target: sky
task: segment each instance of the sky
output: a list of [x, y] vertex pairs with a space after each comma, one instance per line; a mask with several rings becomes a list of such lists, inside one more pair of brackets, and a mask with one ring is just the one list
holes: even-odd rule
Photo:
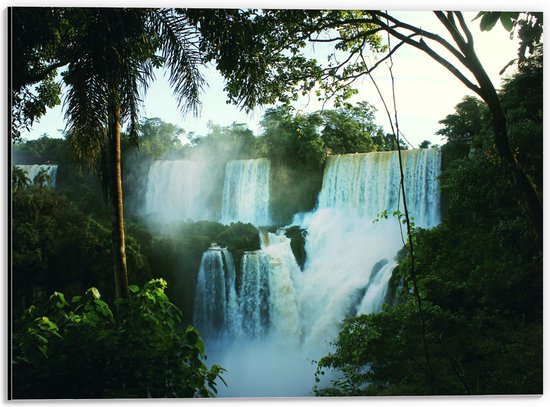
[[[435, 144], [441, 144], [445, 141], [435, 134], [442, 127], [437, 122], [452, 112], [464, 95], [473, 94], [449, 72], [420, 51], [404, 45], [394, 56], [393, 74], [395, 78], [396, 100], [400, 129], [414, 147], [424, 140], [428, 140]], [[188, 114], [184, 116], [179, 110], [163, 70], [157, 70], [155, 80], [150, 86], [145, 96], [142, 117], [156, 117], [181, 127], [186, 131], [204, 135], [208, 132], [207, 122], [227, 126], [234, 122], [244, 123], [258, 135], [261, 130], [259, 123], [266, 107], [259, 107], [247, 114], [235, 106], [226, 103], [226, 96], [223, 90], [224, 81], [211, 64], [203, 69], [207, 85], [202, 96], [202, 107], [198, 117]], [[501, 78], [498, 73], [507, 62], [515, 57], [518, 43], [498, 24], [491, 32], [480, 32], [478, 20], [470, 23], [475, 39], [477, 53], [495, 85], [500, 86]], [[22, 133], [25, 139], [36, 138], [45, 133], [53, 137], [61, 137], [65, 124], [62, 105], [52, 108], [29, 132]], [[355, 102], [366, 100], [377, 108], [376, 122], [387, 131], [391, 129], [381, 100], [369, 78], [356, 82], [359, 93], [350, 101]], [[431, 31], [440, 32], [441, 26], [431, 11], [411, 11], [407, 12], [392, 12], [395, 16]], [[386, 65], [380, 65], [372, 75], [381, 88], [387, 104], [392, 104], [389, 70]], [[300, 111], [311, 112], [319, 109], [323, 106], [313, 97], [303, 98], [295, 105]], [[477, 12], [466, 12], [466, 20], [471, 22]], [[350, 1], [348, 9], [362, 3]], [[263, 2], [252, 2], [251, 6], [260, 6]], [[305, 1], [304, 6], [318, 3]], [[322, 60], [324, 55], [314, 55]], [[247, 7], [247, 1], [239, 2]], [[512, 73], [510, 68], [505, 74]], [[332, 107], [328, 103], [325, 108]]]

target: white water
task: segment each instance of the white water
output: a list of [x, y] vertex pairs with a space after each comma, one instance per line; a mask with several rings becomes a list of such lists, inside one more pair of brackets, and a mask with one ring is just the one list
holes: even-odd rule
[[35, 178], [41, 171], [45, 170], [47, 174], [50, 178], [50, 182], [46, 185], [54, 189], [56, 185], [56, 180], [58, 167], [57, 165], [41, 164], [36, 164], [34, 165], [17, 165], [17, 167], [23, 170], [31, 182], [34, 183]]
[[270, 163], [268, 159], [260, 158], [262, 159], [240, 160], [229, 161], [226, 166], [223, 194], [221, 217], [221, 222], [227, 224], [234, 222], [252, 223], [254, 225], [258, 226], [270, 224], [269, 203], [270, 173]]
[[268, 307], [269, 287], [268, 275], [269, 269], [268, 258], [260, 251], [255, 252], [245, 252], [242, 259], [242, 278], [239, 293], [239, 308], [242, 324], [241, 336], [247, 337], [258, 338], [262, 337], [266, 332], [269, 321], [269, 311]]
[[[398, 158], [397, 151], [388, 152], [336, 155], [328, 158], [322, 189], [319, 195], [319, 208], [330, 208], [340, 211], [345, 211], [363, 218], [375, 219], [381, 211], [386, 210], [390, 213], [398, 209], [404, 213], [400, 187], [400, 179]], [[416, 225], [422, 227], [431, 227], [440, 223], [439, 206], [439, 183], [437, 178], [440, 172], [441, 160], [441, 152], [436, 149], [402, 150], [405, 189], [409, 213], [415, 218]]]
[[236, 326], [240, 325], [240, 313], [238, 309], [235, 282], [236, 274], [232, 256], [226, 248], [214, 245], [203, 254], [197, 280], [197, 287], [194, 304], [195, 311], [194, 324], [206, 338], [217, 338], [228, 334], [232, 336], [240, 331], [235, 330]]
[[147, 216], [154, 221], [167, 224], [174, 221], [203, 220], [211, 219], [211, 215], [206, 211], [206, 191], [204, 179], [204, 167], [201, 163], [189, 160], [161, 160], [153, 162], [149, 170], [146, 186], [145, 199], [143, 214]]
[[[302, 273], [296, 262], [290, 247], [290, 240], [284, 236], [284, 230], [272, 233], [261, 232], [261, 251], [243, 256], [243, 275], [238, 299], [241, 321], [234, 331], [236, 336], [222, 335], [223, 341], [206, 335], [208, 358], [229, 370], [224, 376], [229, 388], [221, 386], [219, 395], [229, 397], [288, 396], [309, 396], [314, 383], [315, 361], [331, 350], [331, 343], [336, 337], [345, 316], [379, 311], [385, 300], [389, 280], [396, 263], [395, 256], [403, 245], [401, 223], [394, 216], [373, 223], [379, 213], [402, 208], [397, 156], [395, 152], [331, 156], [327, 162], [317, 210], [302, 216], [298, 225], [307, 230], [306, 247], [307, 259]], [[440, 163], [440, 153], [436, 150], [404, 151], [403, 160], [408, 208], [415, 217], [417, 226], [430, 227], [439, 223], [439, 188], [437, 179]]]

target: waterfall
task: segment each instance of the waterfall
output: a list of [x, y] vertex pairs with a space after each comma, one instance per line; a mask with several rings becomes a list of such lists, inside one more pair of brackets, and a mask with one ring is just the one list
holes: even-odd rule
[[290, 244], [290, 239], [285, 236], [283, 228], [274, 233], [262, 234], [261, 239], [262, 251], [267, 256], [269, 269], [269, 288], [270, 292], [269, 301], [270, 323], [271, 333], [290, 342], [299, 342], [302, 335], [300, 323], [300, 307], [296, 289], [301, 272], [293, 253]]
[[41, 164], [36, 164], [34, 165], [17, 165], [18, 168], [22, 169], [25, 173], [28, 179], [33, 183], [34, 183], [36, 177], [40, 172], [44, 171], [49, 177], [49, 182], [46, 183], [46, 185], [54, 189], [56, 185], [56, 180], [58, 167], [57, 165]]
[[235, 285], [236, 274], [232, 257], [228, 250], [213, 244], [202, 256], [197, 282], [194, 305], [194, 323], [204, 337], [214, 338], [226, 335], [232, 335], [235, 331], [235, 326], [240, 324]]
[[[310, 331], [305, 338], [306, 343], [316, 344], [337, 334], [340, 322], [347, 314], [376, 312], [382, 306], [391, 274], [396, 264], [395, 258], [405, 239], [405, 233], [398, 219], [392, 216], [374, 223], [379, 214], [385, 210], [389, 214], [398, 209], [403, 211], [398, 154], [394, 151], [362, 154], [351, 154], [331, 156], [327, 161], [317, 208], [304, 222], [303, 227], [307, 227], [306, 247], [307, 257], [303, 276], [304, 282], [301, 293]], [[435, 149], [402, 151], [405, 192], [409, 211], [418, 227], [432, 227], [440, 222], [438, 177], [440, 169], [440, 151]]]
[[242, 259], [242, 278], [241, 287], [239, 291], [239, 307], [242, 324], [242, 332], [246, 337], [255, 338], [262, 337], [266, 332], [269, 322], [269, 306], [268, 302], [269, 294], [269, 266], [267, 258], [263, 252], [259, 251], [253, 252], [245, 252]]
[[257, 226], [270, 224], [269, 203], [270, 171], [270, 163], [267, 159], [240, 160], [234, 160], [227, 163], [224, 183], [223, 194], [221, 219], [222, 223], [228, 224], [232, 222], [236, 222], [251, 223]]
[[[332, 155], [327, 161], [317, 207], [313, 212], [303, 215], [293, 225], [308, 230], [305, 238], [306, 262], [302, 272], [297, 264], [284, 228], [274, 233], [260, 231], [261, 250], [245, 253], [242, 260], [242, 276], [238, 299], [240, 320], [234, 331], [241, 334], [212, 345], [211, 350], [217, 361], [228, 370], [225, 376], [230, 388], [220, 390], [220, 396], [304, 396], [310, 394], [315, 366], [310, 363], [328, 353], [345, 317], [358, 314], [378, 312], [385, 301], [389, 282], [397, 262], [396, 257], [406, 238], [401, 222], [390, 213], [403, 208], [397, 152]], [[402, 155], [405, 191], [409, 210], [417, 226], [432, 227], [440, 222], [439, 193], [440, 151], [431, 149], [404, 151]], [[228, 190], [245, 189], [248, 181], [250, 191], [257, 191], [256, 178], [250, 177], [245, 183], [246, 162], [235, 162], [227, 169], [226, 184]], [[373, 223], [384, 210], [390, 215]]]
[[205, 183], [203, 178], [204, 172], [204, 167], [201, 163], [189, 160], [160, 160], [152, 162], [147, 179], [143, 213], [155, 221], [162, 223], [169, 223], [174, 221], [203, 220], [212, 218], [206, 210]]
[[[398, 208], [403, 213], [403, 203], [401, 198], [399, 164], [397, 151], [372, 153], [335, 155], [328, 158], [324, 175], [322, 189], [319, 196], [319, 209], [330, 208], [337, 210], [349, 211], [361, 217], [376, 218], [380, 212], [386, 210], [390, 213]], [[441, 163], [441, 152], [437, 149], [402, 150], [405, 192], [409, 212], [415, 219], [416, 226], [427, 227], [432, 227], [440, 223], [439, 206], [439, 186], [438, 179]]]

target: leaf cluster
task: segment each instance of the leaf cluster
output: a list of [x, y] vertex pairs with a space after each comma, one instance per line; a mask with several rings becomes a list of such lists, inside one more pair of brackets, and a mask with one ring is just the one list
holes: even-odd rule
[[[188, 10], [187, 15], [201, 32], [201, 48], [207, 61], [215, 62], [217, 70], [227, 79], [228, 101], [248, 109], [264, 104], [289, 103], [315, 89], [320, 100], [336, 96], [336, 102], [340, 103], [357, 92], [350, 85], [364, 73], [365, 67], [361, 55], [366, 50], [380, 51], [384, 49], [376, 26], [372, 24], [372, 19], [369, 11], [318, 10]], [[313, 45], [327, 49], [325, 62], [311, 56]], [[237, 48], [242, 52], [235, 53]]]
[[[109, 231], [109, 218], [93, 217], [79, 209], [76, 204], [54, 189], [25, 184], [14, 189], [12, 195], [12, 291], [14, 296], [13, 309], [14, 315], [19, 315], [23, 309], [43, 297], [46, 292], [61, 291], [74, 296], [85, 287], [93, 285], [101, 289], [107, 299], [113, 298], [111, 276], [109, 272], [112, 260], [112, 252], [111, 235]], [[151, 277], [151, 270], [138, 241], [130, 233], [127, 237], [127, 246], [128, 262], [133, 268], [132, 281], [140, 283]]]
[[159, 279], [150, 281], [141, 288], [134, 285], [130, 286], [131, 297], [127, 300], [118, 299], [116, 312], [111, 311], [107, 303], [102, 300], [97, 289], [91, 287], [81, 296], [75, 296], [68, 302], [62, 293], [55, 292], [43, 305], [29, 307], [15, 326], [13, 340], [14, 397], [19, 399], [52, 398], [62, 399], [73, 398], [202, 397], [213, 397], [217, 391], [217, 380], [223, 381], [220, 375], [224, 370], [215, 364], [209, 369], [204, 363], [206, 358], [204, 344], [196, 330], [190, 326], [183, 330], [178, 329], [181, 313], [169, 300], [165, 293], [166, 281]]

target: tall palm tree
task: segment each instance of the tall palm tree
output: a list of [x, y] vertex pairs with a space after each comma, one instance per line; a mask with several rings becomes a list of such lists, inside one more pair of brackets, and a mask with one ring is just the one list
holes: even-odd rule
[[184, 15], [172, 9], [104, 8], [76, 9], [74, 28], [77, 32], [73, 55], [63, 78], [69, 88], [65, 99], [68, 141], [73, 155], [81, 161], [99, 168], [113, 209], [113, 237], [116, 297], [129, 297], [125, 249], [122, 184], [121, 179], [121, 127], [127, 123], [130, 137], [137, 139], [137, 127], [142, 96], [153, 77], [153, 68], [166, 65], [170, 73], [169, 79], [181, 109], [196, 111], [204, 81], [199, 70], [202, 60], [198, 45], [198, 34], [188, 23]]

